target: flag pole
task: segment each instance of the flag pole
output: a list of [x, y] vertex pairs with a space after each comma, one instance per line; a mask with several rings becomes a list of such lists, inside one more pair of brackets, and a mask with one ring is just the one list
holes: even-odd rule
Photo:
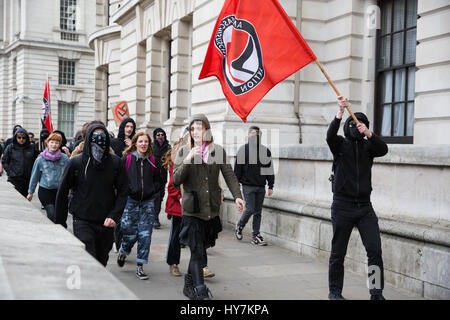
[[[315, 60], [315, 62], [326, 78], [333, 89], [337, 95], [337, 96], [341, 96], [341, 94], [327, 73], [324, 69], [321, 63], [317, 60]], [[352, 111], [349, 106], [346, 106], [347, 111], [349, 112], [356, 124], [359, 124], [359, 122]]]

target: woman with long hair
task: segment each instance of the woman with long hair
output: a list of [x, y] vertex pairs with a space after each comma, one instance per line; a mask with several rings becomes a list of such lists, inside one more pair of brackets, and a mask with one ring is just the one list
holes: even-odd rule
[[143, 265], [148, 263], [153, 226], [155, 219], [154, 200], [158, 195], [158, 191], [162, 182], [160, 168], [155, 162], [151, 145], [151, 138], [146, 132], [139, 132], [134, 135], [130, 146], [123, 151], [122, 163], [124, 168], [127, 172], [129, 185], [129, 196], [127, 202], [121, 221], [121, 227], [123, 236], [117, 260], [119, 267], [123, 267], [127, 255], [129, 255], [134, 244], [138, 241], [137, 254], [137, 267], [136, 274], [139, 279], [144, 280], [148, 279], [148, 275], [144, 272]]
[[222, 173], [240, 211], [244, 210], [245, 206], [240, 189], [239, 183], [227, 158], [225, 151], [220, 145], [213, 143], [210, 124], [206, 116], [202, 114], [193, 115], [189, 123], [190, 138], [188, 143], [177, 151], [173, 173], [173, 185], [177, 187], [183, 184], [182, 211], [183, 215], [180, 234], [180, 242], [190, 248], [191, 255], [187, 274], [185, 276], [185, 283], [183, 292], [189, 299], [198, 300], [210, 300], [210, 292], [204, 283], [202, 262], [206, 253], [206, 248], [214, 246], [219, 233], [222, 229], [219, 213], [221, 202], [221, 191], [218, 183], [219, 173]]
[[56, 196], [63, 172], [69, 159], [67, 155], [61, 152], [60, 148], [62, 141], [62, 136], [58, 133], [51, 133], [45, 142], [46, 148], [40, 154], [34, 163], [29, 184], [27, 199], [32, 202], [33, 195], [38, 182], [39, 182], [38, 196], [42, 206], [45, 208], [47, 216], [52, 222], [55, 222], [55, 208]]

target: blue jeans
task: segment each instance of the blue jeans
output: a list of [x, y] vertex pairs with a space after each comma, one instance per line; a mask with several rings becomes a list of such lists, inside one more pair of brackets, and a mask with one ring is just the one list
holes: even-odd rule
[[150, 251], [151, 238], [153, 227], [155, 220], [154, 199], [147, 200], [142, 202], [134, 200], [129, 197], [121, 220], [121, 227], [123, 235], [120, 251], [121, 254], [129, 255], [134, 244], [138, 242], [136, 263], [147, 264]]

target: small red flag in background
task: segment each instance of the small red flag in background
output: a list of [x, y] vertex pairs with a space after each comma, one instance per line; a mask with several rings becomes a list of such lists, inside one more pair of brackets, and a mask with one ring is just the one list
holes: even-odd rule
[[49, 81], [47, 76], [47, 78], [45, 84], [43, 100], [42, 111], [43, 111], [41, 119], [42, 126], [44, 129], [44, 127], [48, 130], [50, 134], [53, 132], [53, 128], [51, 116], [50, 95]]
[[245, 122], [248, 115], [259, 101], [263, 98], [270, 89], [300, 69], [316, 59], [314, 54], [277, 0], [225, 0], [214, 29], [200, 74], [199, 79], [216, 76], [220, 82], [225, 96], [236, 114]]

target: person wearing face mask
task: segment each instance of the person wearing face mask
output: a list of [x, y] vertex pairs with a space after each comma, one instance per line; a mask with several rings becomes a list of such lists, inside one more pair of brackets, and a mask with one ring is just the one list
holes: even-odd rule
[[151, 145], [151, 138], [146, 132], [139, 132], [134, 136], [130, 145], [124, 152], [122, 159], [122, 167], [124, 167], [127, 173], [129, 186], [129, 195], [121, 221], [121, 227], [123, 235], [117, 261], [119, 267], [123, 267], [125, 262], [126, 256], [130, 254], [133, 246], [137, 241], [137, 264], [136, 275], [140, 280], [148, 280], [148, 275], [144, 272], [143, 265], [148, 263], [153, 225], [155, 218], [155, 202], [158, 198], [159, 194], [160, 186], [162, 182], [161, 169], [155, 162]]
[[161, 128], [156, 128], [153, 132], [153, 136], [154, 140], [152, 144], [152, 148], [154, 153], [155, 159], [159, 166], [162, 167], [162, 173], [163, 183], [161, 186], [159, 193], [159, 200], [156, 200], [155, 205], [155, 210], [156, 218], [154, 228], [159, 230], [160, 226], [159, 215], [161, 208], [161, 204], [164, 198], [165, 194], [165, 188], [167, 181], [167, 177], [168, 173], [166, 169], [162, 166], [161, 159], [171, 147], [167, 139], [166, 132]]
[[56, 197], [56, 223], [67, 227], [68, 199], [69, 191], [71, 189], [70, 212], [73, 216], [73, 234], [84, 243], [87, 251], [103, 265], [106, 266], [113, 243], [114, 237], [114, 227], [120, 220], [128, 197], [128, 185], [126, 173], [121, 166], [121, 158], [109, 152], [110, 140], [108, 132], [105, 126], [97, 123], [89, 126], [86, 131], [83, 152], [70, 159], [63, 173]]
[[382, 293], [384, 285], [384, 277], [380, 234], [378, 220], [371, 203], [370, 197], [372, 189], [371, 182], [371, 171], [374, 158], [386, 155], [388, 151], [386, 143], [369, 130], [369, 121], [363, 113], [358, 112], [353, 113], [360, 123], [356, 123], [350, 115], [344, 125], [344, 137], [337, 135], [342, 117], [346, 106], [350, 106], [347, 99], [339, 95], [338, 100], [339, 110], [336, 116], [328, 128], [326, 141], [334, 157], [334, 175], [332, 181], [333, 202], [331, 208], [331, 217], [333, 232], [331, 251], [329, 262], [329, 300], [344, 300], [342, 294], [344, 275], [344, 261], [349, 240], [353, 227], [357, 227], [366, 250], [368, 258], [369, 279], [375, 278], [375, 285], [371, 285], [369, 290], [372, 300], [384, 300]]
[[62, 176], [63, 171], [68, 161], [68, 156], [61, 152], [60, 148], [62, 141], [61, 135], [53, 132], [46, 140], [47, 147], [39, 156], [34, 163], [28, 190], [27, 200], [32, 201], [33, 195], [38, 182], [39, 182], [38, 196], [41, 203], [44, 207], [48, 218], [53, 222], [55, 222], [55, 202], [57, 190]]
[[30, 142], [28, 134], [26, 130], [22, 128], [17, 128], [13, 141], [6, 149], [2, 157], [2, 165], [8, 176], [8, 182], [12, 183], [17, 191], [27, 198], [28, 191], [28, 187], [34, 162], [38, 154], [33, 146]]
[[261, 246], [267, 245], [260, 233], [261, 215], [263, 203], [266, 192], [265, 188], [266, 182], [268, 185], [268, 197], [272, 196], [275, 177], [274, 176], [270, 150], [261, 143], [261, 132], [259, 127], [252, 125], [249, 129], [249, 139], [248, 143], [241, 147], [238, 151], [235, 163], [234, 172], [239, 181], [242, 185], [243, 192], [246, 204], [246, 210], [237, 224], [235, 231], [235, 235], [238, 240], [242, 240], [243, 237], [242, 232], [250, 217], [253, 215], [253, 222], [252, 243]]

